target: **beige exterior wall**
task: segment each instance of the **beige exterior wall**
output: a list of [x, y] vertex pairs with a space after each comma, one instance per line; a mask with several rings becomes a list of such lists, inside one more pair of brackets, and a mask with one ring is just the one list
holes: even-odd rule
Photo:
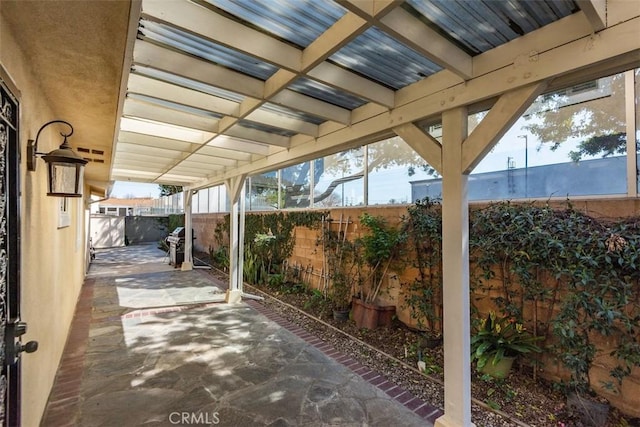
[[[26, 171], [26, 148], [28, 139], [35, 139], [38, 129], [46, 122], [56, 119], [64, 119], [59, 112], [51, 110], [37, 81], [32, 76], [28, 60], [18, 48], [14, 37], [0, 12], [0, 64], [19, 92], [13, 95], [18, 96], [20, 104], [20, 131], [19, 135], [22, 157], [20, 168], [21, 192], [21, 318], [28, 323], [28, 331], [22, 341], [38, 340], [40, 350], [31, 354], [24, 354], [22, 358], [22, 426], [29, 427], [39, 425], [65, 344], [80, 288], [84, 280], [86, 240], [84, 204], [82, 199], [69, 199], [68, 209], [70, 217], [70, 225], [59, 229], [59, 199], [46, 196], [46, 170], [44, 162], [38, 158], [36, 172]], [[55, 132], [43, 132], [39, 141], [38, 151], [49, 152], [61, 143]]]

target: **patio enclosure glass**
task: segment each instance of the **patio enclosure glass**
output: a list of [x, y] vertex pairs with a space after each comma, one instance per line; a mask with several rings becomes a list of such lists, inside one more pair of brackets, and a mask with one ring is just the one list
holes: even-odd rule
[[[587, 196], [627, 195], [637, 197], [638, 182], [629, 182], [629, 177], [637, 177], [638, 149], [640, 118], [640, 69], [590, 81], [541, 95], [506, 133], [469, 176], [469, 200], [542, 199]], [[246, 210], [271, 210], [315, 207], [321, 208], [412, 203], [425, 197], [441, 198], [442, 185], [439, 174], [397, 135], [371, 144], [247, 178]], [[224, 185], [198, 191], [193, 197], [193, 213], [224, 212], [230, 210]], [[469, 115], [469, 133], [483, 120], [488, 112], [482, 111]], [[440, 124], [422, 125], [424, 131], [439, 140], [441, 135]], [[627, 112], [627, 105], [634, 105], [635, 112]], [[165, 205], [176, 206], [175, 202], [164, 202]], [[628, 117], [635, 118], [629, 127]]]

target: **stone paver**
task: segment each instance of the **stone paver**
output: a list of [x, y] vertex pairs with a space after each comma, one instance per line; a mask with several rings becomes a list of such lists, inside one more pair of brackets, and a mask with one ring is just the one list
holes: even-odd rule
[[433, 414], [424, 409], [418, 414], [405, 407], [356, 372], [323, 352], [333, 353], [343, 363], [353, 366], [353, 361], [325, 345], [320, 349], [308, 343], [316, 338], [289, 324], [303, 339], [266, 317], [252, 304], [211, 303], [211, 295], [222, 294], [224, 285], [215, 283], [201, 271], [179, 272], [163, 264], [165, 254], [151, 247], [138, 246], [112, 250], [99, 250], [78, 305], [73, 327], [43, 421], [42, 426], [140, 426], [202, 425], [239, 426], [418, 426], [433, 425], [422, 417]]

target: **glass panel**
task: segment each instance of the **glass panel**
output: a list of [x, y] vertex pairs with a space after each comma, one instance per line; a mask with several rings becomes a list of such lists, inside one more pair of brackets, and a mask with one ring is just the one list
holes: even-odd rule
[[[422, 55], [375, 27], [371, 27], [351, 42], [332, 55], [330, 60], [346, 68], [368, 77], [396, 90], [416, 82], [443, 69]], [[384, 50], [384, 56], [380, 52]]]
[[199, 192], [191, 196], [193, 197], [192, 198], [191, 203], [192, 204], [191, 208], [192, 213], [199, 213], [199, 196], [200, 198]]
[[309, 207], [310, 203], [310, 198], [311, 176], [310, 170], [311, 162], [305, 162], [300, 164], [286, 168], [281, 170], [281, 205], [285, 208], [302, 208]]
[[186, 113], [203, 117], [219, 119], [223, 117], [223, 115], [219, 113], [210, 111], [195, 107], [190, 106], [167, 100], [166, 100], [151, 96], [133, 93], [127, 93], [127, 99], [144, 102], [156, 106], [176, 110], [180, 112]]
[[219, 188], [219, 194], [220, 212], [230, 212], [231, 209], [229, 199], [227, 195], [227, 193], [226, 186], [222, 185]]
[[213, 213], [219, 212], [220, 210], [219, 195], [219, 186], [215, 186], [217, 187], [212, 187], [208, 188], [208, 197], [209, 199], [208, 212]]
[[235, 0], [205, 0], [210, 4], [240, 18], [242, 20], [249, 22], [267, 32], [300, 46], [306, 47], [311, 43], [346, 13], [345, 9], [339, 5], [332, 2], [309, 0], [279, 0], [275, 1]]
[[173, 198], [173, 202], [178, 213], [180, 213], [184, 211], [184, 198], [182, 193], [177, 193], [172, 196]]
[[121, 122], [121, 131], [127, 131], [160, 137], [195, 143], [202, 143], [211, 139], [214, 135], [213, 133], [200, 131], [184, 127], [166, 124], [149, 120], [130, 118], [124, 117]]
[[209, 199], [209, 194], [207, 189], [202, 189], [204, 190], [199, 190], [197, 194], [198, 198], [198, 212], [201, 213], [205, 213], [209, 212], [208, 209]]
[[432, 22], [449, 38], [454, 40], [472, 54], [480, 53], [505, 43], [519, 36], [534, 30], [575, 12], [575, 3], [570, 0], [504, 1], [479, 1], [457, 0], [438, 1], [408, 0], [410, 12], [418, 13], [425, 19]]
[[69, 194], [77, 194], [77, 189], [82, 188], [81, 186], [83, 169], [81, 166], [79, 180], [77, 180], [77, 165], [73, 163], [68, 163], [56, 161], [49, 163], [49, 167], [51, 176], [50, 179], [50, 193]]
[[311, 114], [303, 112], [279, 105], [271, 103], [266, 103], [258, 110], [262, 110], [275, 113], [283, 116], [301, 120], [318, 125], [324, 122], [325, 120]]
[[237, 93], [219, 88], [184, 77], [160, 70], [139, 65], [135, 65], [131, 68], [133, 73], [149, 77], [202, 92], [239, 103], [245, 100], [245, 96]]
[[358, 206], [364, 205], [364, 149], [360, 147], [315, 160], [315, 185], [313, 190], [315, 207]]
[[[626, 147], [624, 93], [624, 73], [590, 81], [559, 91], [540, 96], [474, 170], [469, 179], [469, 198], [473, 200], [525, 198], [529, 197], [538, 198], [561, 197], [583, 195], [626, 194]], [[470, 119], [469, 129], [483, 118], [486, 113], [479, 113]]]
[[140, 22], [139, 30], [145, 39], [196, 56], [220, 65], [260, 79], [265, 81], [278, 70], [275, 66], [259, 60], [251, 56], [212, 42], [206, 39], [170, 26], [143, 19]]
[[369, 172], [368, 195], [368, 205], [391, 204], [403, 204], [410, 203], [414, 200], [425, 197], [427, 194], [412, 196], [413, 183], [437, 176], [437, 172], [433, 169], [408, 145], [399, 137], [394, 137], [369, 145], [368, 149]]
[[273, 210], [278, 208], [278, 186], [277, 171], [272, 171], [251, 177], [250, 182], [250, 189], [247, 193], [247, 199], [246, 210]]
[[313, 80], [304, 77], [300, 77], [291, 84], [288, 88], [294, 91], [347, 109], [352, 110], [366, 104], [368, 102], [361, 98]]

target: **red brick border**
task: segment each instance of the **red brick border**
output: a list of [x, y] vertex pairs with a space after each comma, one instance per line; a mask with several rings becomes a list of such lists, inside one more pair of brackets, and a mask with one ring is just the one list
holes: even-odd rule
[[46, 408], [41, 421], [42, 426], [52, 427], [75, 426], [77, 420], [80, 397], [80, 390], [84, 369], [84, 365], [88, 342], [89, 332], [91, 325], [91, 317], [95, 279], [88, 278], [81, 289], [70, 330]]

